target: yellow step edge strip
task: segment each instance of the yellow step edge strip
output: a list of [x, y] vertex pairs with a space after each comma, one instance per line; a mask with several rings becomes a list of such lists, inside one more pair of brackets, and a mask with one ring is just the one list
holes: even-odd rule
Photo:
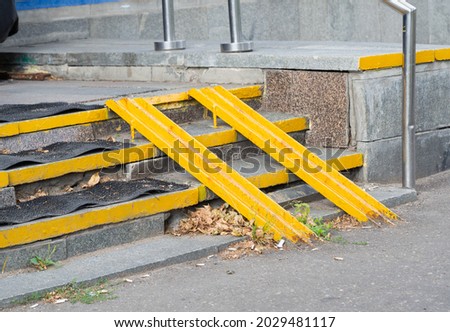
[[297, 221], [294, 217], [248, 181], [175, 123], [153, 106], [140, 98], [133, 100], [107, 101], [107, 106], [140, 132], [143, 136], [150, 140], [158, 147], [164, 150], [169, 157], [173, 159], [193, 176], [238, 211], [245, 217], [250, 220], [254, 219], [256, 225], [263, 227], [274, 234], [275, 239], [279, 239], [283, 236], [295, 243], [300, 240], [308, 242], [310, 236], [314, 234], [309, 228]]
[[[403, 53], [393, 53], [391, 54], [385, 54], [369, 56], [361, 57], [359, 60], [359, 69], [363, 71], [369, 70], [382, 69], [396, 67], [401, 67], [403, 64]], [[416, 63], [419, 64], [427, 63], [431, 63], [435, 61], [435, 50], [422, 50], [416, 52]]]
[[[100, 121], [104, 121], [109, 119], [109, 115], [106, 108], [100, 108], [102, 109], [78, 112], [67, 114], [51, 116], [43, 118], [34, 119], [15, 122], [0, 124], [0, 138], [35, 132], [76, 125], [87, 124]], [[190, 98], [187, 92], [180, 93], [146, 98], [151, 104], [167, 104], [185, 101], [189, 100]], [[230, 89], [231, 92], [240, 98], [256, 98], [262, 96], [262, 87], [258, 85], [256, 86], [252, 86]]]
[[435, 51], [435, 57], [436, 61], [445, 61], [450, 60], [450, 48], [446, 48], [444, 49], [440, 49]]
[[[53, 178], [72, 173], [84, 172], [97, 169], [105, 168], [121, 164], [136, 162], [155, 157], [156, 151], [153, 144], [149, 143], [137, 146], [119, 150], [108, 151], [56, 162], [10, 170], [0, 172], [0, 188], [8, 186], [14, 186]], [[227, 129], [221, 131], [194, 136], [203, 144], [209, 147], [218, 146], [237, 142], [237, 134], [235, 130], [231, 129]], [[291, 119], [279, 120], [274, 123], [284, 131], [289, 133], [308, 129], [308, 121], [304, 118], [293, 118]]]
[[138, 146], [124, 149], [103, 152], [85, 156], [55, 162], [47, 164], [36, 165], [28, 167], [5, 171], [8, 175], [8, 185], [12, 186], [50, 179], [72, 173], [86, 172], [86, 171], [110, 167], [112, 166], [134, 162], [154, 157], [157, 152], [152, 143]]
[[[187, 207], [195, 205], [206, 200], [206, 187], [200, 184], [197, 188], [193, 188], [178, 192], [169, 193], [162, 196], [151, 197], [123, 203], [84, 212], [76, 212], [69, 215], [13, 226], [3, 227], [0, 231], [0, 248], [4, 248], [16, 246], [57, 237], [98, 226], [125, 221], [169, 211], [174, 209]], [[281, 169], [273, 173], [266, 173], [248, 178], [252, 183], [260, 188], [265, 188], [277, 185], [289, 183], [289, 172], [285, 169]], [[345, 169], [362, 166], [362, 154], [353, 154], [348, 156], [343, 156], [336, 158], [339, 162], [334, 163]]]
[[108, 112], [106, 108], [93, 110], [53, 116], [10, 123], [0, 124], [0, 137], [7, 137], [22, 134], [40, 131], [44, 131], [57, 128], [75, 125], [85, 124], [109, 119]]
[[[187, 92], [183, 92], [179, 93], [171, 94], [160, 96], [142, 97], [146, 102], [155, 105], [159, 105], [164, 104], [175, 103], [192, 100], [192, 99]], [[249, 86], [229, 89], [230, 93], [234, 94], [236, 96], [241, 99], [246, 99], [257, 98], [262, 96], [262, 85], [255, 85], [253, 86]]]
[[22, 224], [5, 229], [0, 230], [0, 248], [5, 248], [53, 238], [102, 225], [111, 224], [155, 214], [198, 204], [198, 188], [185, 190], [127, 202], [89, 211], [62, 216], [49, 219]]
[[[190, 94], [207, 108], [233, 127], [259, 147], [270, 154], [276, 160], [289, 169], [323, 195], [345, 211], [361, 221], [365, 221], [379, 217], [393, 219], [398, 218], [395, 214], [360, 188], [339, 173], [299, 143], [274, 126], [266, 119], [247, 105], [218, 85], [216, 88], [191, 89]], [[266, 145], [270, 141], [271, 152]]]

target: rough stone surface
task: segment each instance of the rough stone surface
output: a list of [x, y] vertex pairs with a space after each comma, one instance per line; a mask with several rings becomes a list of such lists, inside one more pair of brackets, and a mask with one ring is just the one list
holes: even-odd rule
[[0, 208], [2, 208], [8, 206], [12, 206], [16, 204], [15, 188], [11, 187], [7, 187], [5, 188], [0, 188]]
[[49, 131], [44, 131], [25, 134], [18, 136], [5, 137], [0, 140], [0, 149], [7, 149], [13, 153], [25, 150], [34, 150], [57, 142], [80, 141], [85, 141], [90, 139], [94, 139], [94, 135], [91, 126], [79, 126], [73, 126], [53, 129]]
[[266, 91], [264, 109], [273, 111], [286, 112], [306, 116], [310, 119], [310, 130], [307, 135], [307, 144], [317, 146], [344, 147], [348, 146], [349, 141], [348, 116], [349, 103], [347, 93], [347, 74], [343, 73], [325, 72], [295, 71], [267, 71], [266, 76]]
[[89, 24], [90, 38], [117, 38], [127, 40], [139, 39], [139, 15], [122, 15], [120, 16], [106, 17], [102, 17], [90, 19]]
[[[352, 120], [352, 138], [357, 141], [372, 141], [392, 137], [401, 136], [402, 132], [402, 81], [400, 69], [386, 70], [383, 76], [378, 73], [350, 74], [350, 85], [352, 100], [350, 111]], [[422, 65], [417, 67], [416, 82], [416, 132], [422, 132], [441, 128], [450, 127], [450, 79], [450, 64], [444, 62], [431, 65]]]
[[52, 260], [56, 262], [72, 257], [95, 251], [109, 247], [120, 245], [164, 234], [164, 228], [165, 220], [169, 217], [169, 213], [163, 213], [117, 224], [107, 225], [93, 229], [79, 232], [51, 240], [40, 241], [35, 243], [10, 248], [0, 249], [0, 264], [3, 264], [7, 259], [6, 272], [10, 271], [25, 268], [30, 266], [29, 259], [35, 256], [39, 256], [43, 258], [48, 257], [56, 246], [55, 252], [51, 256]]
[[76, 256], [108, 247], [124, 244], [150, 237], [164, 234], [164, 226], [165, 214], [158, 214], [155, 215], [135, 220], [117, 224], [104, 226], [99, 228], [78, 233], [72, 235], [68, 235], [66, 239], [67, 257]]
[[15, 36], [6, 40], [4, 44], [5, 46], [24, 45], [35, 43], [42, 43], [65, 40], [88, 38], [89, 36], [89, 24], [87, 19], [83, 18], [77, 18], [79, 19], [58, 20], [41, 22], [27, 23], [23, 23], [21, 20], [19, 31]]
[[[365, 182], [375, 182], [382, 183], [397, 182], [401, 180], [402, 158], [402, 144], [400, 137], [385, 139], [372, 142], [358, 142], [357, 149], [364, 154], [366, 166], [359, 171], [358, 180]], [[450, 168], [450, 129], [439, 130], [421, 133], [417, 134], [417, 165], [417, 177], [420, 178], [444, 171]]]
[[[400, 43], [402, 36], [402, 23], [400, 15], [378, 0], [357, 1], [353, 0], [330, 1], [326, 0], [284, 0], [281, 6], [278, 0], [241, 0], [242, 29], [245, 40], [308, 40], [324, 41], [329, 40], [367, 42], [371, 41]], [[126, 7], [121, 7], [115, 2], [91, 5], [43, 9], [21, 12], [21, 32], [5, 41], [7, 45], [23, 45], [30, 41], [45, 42], [58, 39], [84, 38], [88, 35], [104, 38], [121, 38], [162, 39], [162, 26], [161, 3], [156, 0], [126, 0]], [[224, 42], [229, 41], [229, 27], [226, 2], [222, 0], [194, 1], [180, 1], [175, 2], [175, 15], [176, 37], [190, 40], [197, 39], [206, 39]], [[411, 3], [418, 8], [417, 20], [418, 24], [417, 39], [419, 43], [450, 44], [448, 18], [450, 14], [450, 6], [447, 0], [415, 0]], [[79, 22], [75, 24], [70, 21]]]
[[40, 242], [13, 248], [0, 249], [0, 263], [2, 266], [6, 260], [5, 268], [5, 272], [9, 272], [14, 270], [26, 268], [31, 266], [30, 259], [36, 256], [40, 257], [44, 259], [49, 258], [55, 262], [63, 260], [67, 258], [66, 251], [66, 244], [65, 239], [54, 239], [56, 240], [40, 241]]

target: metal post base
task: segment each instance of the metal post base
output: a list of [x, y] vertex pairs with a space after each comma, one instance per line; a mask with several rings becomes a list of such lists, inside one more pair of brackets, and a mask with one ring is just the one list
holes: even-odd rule
[[155, 51], [162, 51], [177, 50], [181, 50], [186, 48], [186, 42], [183, 40], [177, 40], [173, 41], [159, 41], [154, 43]]
[[221, 52], [225, 53], [238, 52], [249, 52], [253, 50], [253, 42], [249, 42], [245, 42], [225, 43], [221, 44]]

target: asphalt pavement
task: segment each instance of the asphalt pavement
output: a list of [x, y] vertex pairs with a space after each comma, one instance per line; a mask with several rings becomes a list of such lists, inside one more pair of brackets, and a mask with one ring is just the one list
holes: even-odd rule
[[33, 302], [9, 308], [8, 311], [71, 311], [107, 312], [214, 311], [335, 311], [339, 311], [450, 312], [450, 242], [448, 238], [450, 227], [450, 170], [418, 181], [418, 200], [393, 209], [404, 219], [395, 226], [371, 227], [354, 229], [333, 234], [339, 241], [318, 243], [315, 249], [305, 246], [288, 248], [282, 251], [273, 251], [260, 255], [228, 260], [217, 255], [199, 260], [135, 274], [108, 281], [107, 286], [114, 299], [88, 304], [64, 302], [60, 304]]

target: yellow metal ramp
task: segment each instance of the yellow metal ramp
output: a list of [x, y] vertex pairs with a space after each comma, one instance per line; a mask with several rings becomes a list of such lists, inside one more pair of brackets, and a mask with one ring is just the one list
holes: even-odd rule
[[213, 88], [193, 89], [188, 93], [212, 112], [214, 117], [219, 117], [268, 154], [340, 208], [360, 221], [374, 220], [379, 218], [388, 222], [392, 219], [397, 219], [396, 214], [337, 171], [337, 170], [318, 157], [283, 131], [278, 128], [238, 98], [222, 87], [218, 86]]
[[250, 220], [254, 219], [257, 226], [264, 227], [267, 231], [273, 232], [276, 240], [285, 237], [294, 243], [300, 240], [307, 242], [313, 233], [310, 229], [298, 221], [287, 211], [266, 195], [248, 180], [242, 176], [209, 150], [195, 138], [190, 135], [146, 100], [142, 98], [135, 99], [123, 99], [119, 101], [110, 100], [106, 102], [107, 107], [116, 113], [166, 154], [221, 198]]

